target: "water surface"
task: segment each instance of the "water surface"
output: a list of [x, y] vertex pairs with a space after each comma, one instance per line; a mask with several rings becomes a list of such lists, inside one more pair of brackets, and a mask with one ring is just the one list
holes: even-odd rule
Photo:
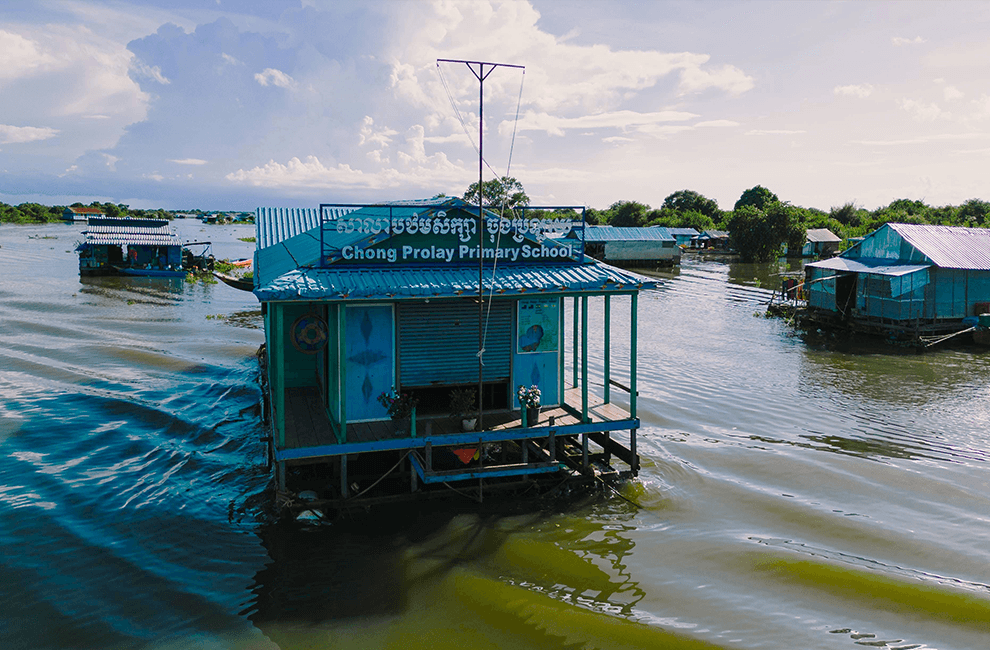
[[[782, 268], [687, 257], [659, 291], [640, 296], [639, 363], [642, 475], [618, 497], [551, 502], [538, 512], [469, 503], [401, 509], [371, 522], [349, 519], [310, 527], [272, 518], [258, 404], [256, 351], [264, 336], [254, 296], [223, 285], [134, 278], [78, 278], [75, 248], [81, 225], [0, 226], [0, 647], [7, 649], [82, 648], [847, 648], [984, 648], [990, 646], [990, 459], [990, 353], [966, 347], [918, 354], [872, 342], [802, 337], [781, 321], [760, 316]], [[248, 257], [253, 227], [177, 222], [183, 240], [212, 240], [219, 257]], [[613, 304], [613, 359], [628, 357], [627, 300]], [[601, 306], [592, 302], [591, 323], [601, 323]]]

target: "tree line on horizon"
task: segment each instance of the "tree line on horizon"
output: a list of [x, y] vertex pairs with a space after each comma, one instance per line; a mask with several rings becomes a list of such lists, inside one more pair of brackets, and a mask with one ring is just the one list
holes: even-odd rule
[[[990, 228], [990, 202], [973, 198], [958, 206], [930, 206], [919, 200], [899, 199], [875, 210], [867, 210], [849, 202], [826, 211], [792, 205], [765, 187], [758, 185], [743, 191], [731, 210], [722, 210], [716, 201], [692, 190], [679, 190], [667, 196], [659, 209], [636, 201], [618, 201], [604, 209], [586, 208], [585, 217], [587, 224], [626, 227], [661, 226], [676, 228], [692, 228], [698, 231], [719, 230], [729, 233], [730, 245], [745, 261], [769, 261], [780, 256], [785, 245], [792, 250], [803, 248], [807, 229], [827, 229], [848, 243], [849, 238], [863, 236], [888, 223], [904, 223]], [[504, 177], [483, 183], [482, 194], [487, 204], [512, 208], [528, 205], [530, 200], [516, 178]], [[466, 201], [477, 204], [478, 183], [473, 183], [462, 197]]]
[[[47, 206], [42, 204], [30, 202], [20, 204], [15, 206], [0, 202], [0, 223], [38, 223], [57, 222], [62, 220], [64, 212], [67, 207], [94, 207], [99, 209], [108, 217], [117, 218], [122, 217], [168, 219], [174, 219], [174, 211], [167, 211], [163, 209], [150, 210], [131, 208], [127, 204], [102, 203], [96, 200], [88, 205], [78, 202], [72, 204], [68, 206], [61, 205]], [[190, 213], [199, 211], [190, 210]]]
[[[807, 229], [826, 228], [847, 242], [849, 238], [866, 235], [887, 223], [905, 223], [990, 228], [990, 202], [974, 198], [960, 205], [930, 206], [919, 200], [899, 199], [872, 211], [848, 202], [827, 211], [791, 205], [765, 187], [758, 185], [743, 191], [731, 210], [722, 210], [716, 201], [692, 190], [679, 190], [667, 196], [659, 209], [637, 201], [620, 200], [603, 209], [589, 208], [585, 210], [585, 221], [591, 225], [636, 226], [658, 226], [727, 231], [731, 246], [747, 261], [769, 261], [779, 256], [784, 242], [792, 249], [803, 247]], [[483, 182], [481, 194], [486, 204], [511, 209], [530, 205], [530, 200], [521, 183], [511, 176]], [[66, 206], [46, 206], [36, 203], [24, 203], [14, 206], [0, 202], [0, 223], [41, 223], [61, 220]], [[109, 217], [161, 218], [172, 219], [175, 211], [133, 209], [126, 205], [94, 201], [88, 206], [77, 202], [68, 207], [98, 207]], [[462, 197], [466, 202], [478, 204], [478, 183], [472, 183]], [[201, 213], [201, 210], [182, 210], [187, 213]], [[446, 198], [443, 193], [432, 198]]]

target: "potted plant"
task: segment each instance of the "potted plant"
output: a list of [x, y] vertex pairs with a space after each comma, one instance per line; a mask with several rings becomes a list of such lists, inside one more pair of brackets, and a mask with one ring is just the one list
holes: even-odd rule
[[391, 419], [399, 424], [398, 431], [408, 428], [401, 425], [408, 422], [418, 401], [411, 393], [399, 392], [393, 387], [387, 391], [383, 391], [378, 397], [378, 400], [387, 411]]
[[461, 419], [462, 429], [465, 431], [474, 431], [477, 422], [476, 407], [476, 390], [472, 388], [459, 388], [451, 391], [450, 396], [450, 409], [453, 416]]
[[541, 403], [541, 392], [537, 385], [533, 385], [528, 388], [521, 384], [517, 390], [517, 394], [521, 407], [526, 410], [526, 426], [531, 427], [539, 422]]

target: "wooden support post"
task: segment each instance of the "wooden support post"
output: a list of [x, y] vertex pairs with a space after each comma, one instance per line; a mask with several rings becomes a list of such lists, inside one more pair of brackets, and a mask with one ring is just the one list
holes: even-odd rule
[[407, 458], [410, 474], [410, 492], [415, 493], [418, 489], [418, 476], [414, 466], [412, 458], [410, 454]]
[[551, 430], [549, 434], [548, 442], [549, 446], [548, 450], [550, 455], [551, 462], [554, 462], [556, 459], [556, 434], [555, 430]]
[[630, 415], [633, 419], [637, 417], [637, 396], [638, 392], [637, 383], [637, 358], [638, 354], [637, 341], [638, 299], [638, 294], [634, 292], [631, 296], [631, 320], [630, 359]]
[[588, 434], [584, 433], [586, 434], [582, 434], [582, 468], [587, 471], [588, 467]]
[[604, 296], [604, 391], [604, 403], [610, 403], [610, 307], [610, 295]]
[[349, 488], [348, 488], [347, 465], [347, 454], [343, 454], [339, 456], [340, 460], [340, 485], [341, 495], [344, 499], [348, 498], [348, 494]]
[[578, 387], [578, 343], [579, 309], [578, 307], [579, 303], [578, 296], [575, 296], [573, 302], [573, 322], [572, 353], [573, 387]]
[[416, 407], [414, 404], [411, 409], [410, 420], [410, 438], [417, 438], [416, 411]]
[[286, 467], [285, 462], [277, 462], [276, 465], [277, 482], [279, 490], [285, 491], [286, 487]]
[[432, 443], [427, 441], [425, 449], [425, 456], [426, 472], [433, 472], [432, 461]]
[[590, 421], [588, 410], [589, 406], [588, 381], [588, 296], [581, 296], [581, 303], [582, 334], [581, 369], [582, 422], [586, 423]]
[[630, 430], [630, 450], [633, 463], [632, 466], [633, 476], [637, 476], [640, 466], [637, 449], [636, 439], [637, 429], [635, 428]]

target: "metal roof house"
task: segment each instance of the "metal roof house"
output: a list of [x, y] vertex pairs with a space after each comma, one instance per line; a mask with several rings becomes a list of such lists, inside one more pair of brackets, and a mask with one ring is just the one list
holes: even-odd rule
[[590, 225], [580, 229], [576, 229], [566, 235], [568, 239], [577, 239], [584, 236], [586, 254], [609, 263], [624, 266], [638, 266], [654, 264], [669, 265], [679, 264], [681, 253], [675, 239], [666, 227], [619, 227], [608, 225]]
[[92, 207], [70, 207], [64, 209], [62, 219], [65, 221], [86, 221], [90, 218], [107, 217], [102, 208]]
[[[322, 205], [319, 210], [257, 210], [254, 293], [262, 303], [266, 340], [261, 357], [265, 413], [271, 434], [269, 451], [278, 490], [290, 495], [313, 490], [323, 507], [334, 508], [369, 500], [387, 501], [443, 491], [452, 483], [478, 491], [532, 484], [538, 475], [592, 476], [615, 456], [630, 467], [625, 475], [636, 474], [636, 325], [638, 292], [657, 286], [650, 279], [585, 258], [581, 242], [553, 238], [584, 227], [582, 209], [529, 212], [507, 217], [466, 204], [458, 198], [439, 201], [364, 205]], [[620, 316], [630, 332], [628, 365], [617, 375], [609, 356], [611, 310], [621, 304], [629, 311]], [[604, 394], [599, 398], [589, 390], [589, 342], [604, 342]], [[589, 338], [589, 299], [604, 300], [604, 332]], [[522, 407], [519, 386], [539, 388], [542, 412]], [[629, 391], [626, 406], [612, 402], [612, 385]], [[473, 428], [462, 420], [469, 415], [478, 419]], [[322, 481], [315, 481], [312, 467], [320, 467]], [[573, 336], [568, 346], [568, 312]]]
[[710, 250], [728, 251], [729, 247], [729, 235], [727, 231], [715, 230], [706, 230], [691, 239], [691, 247]]
[[162, 219], [147, 219], [90, 217], [84, 232], [85, 240], [78, 247], [80, 276], [119, 275], [132, 275], [174, 277], [182, 277], [186, 274], [182, 269], [182, 244], [171, 228], [169, 221]]
[[817, 320], [846, 323], [850, 327], [914, 337], [963, 330], [962, 319], [981, 314], [990, 303], [990, 229], [889, 223], [868, 235], [859, 243], [835, 257], [806, 265], [805, 287], [810, 315]]
[[[690, 245], [692, 239], [698, 236], [699, 233], [696, 229], [688, 227], [668, 227], [666, 229], [670, 235], [674, 237], [677, 245], [681, 247], [686, 247]], [[662, 226], [654, 226], [658, 228]]]
[[836, 254], [842, 241], [842, 239], [827, 229], [806, 229], [806, 240], [801, 250], [801, 257], [820, 257], [818, 258], [830, 257]]

